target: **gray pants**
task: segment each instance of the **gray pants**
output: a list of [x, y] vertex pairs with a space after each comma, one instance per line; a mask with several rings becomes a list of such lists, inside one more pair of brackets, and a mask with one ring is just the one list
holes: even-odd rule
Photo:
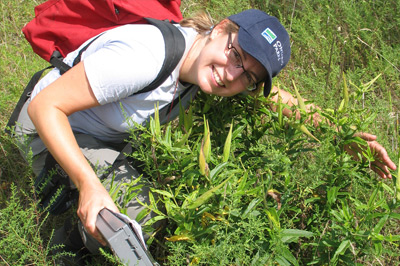
[[[130, 199], [129, 195], [125, 193], [123, 184], [128, 183], [139, 177], [139, 174], [120, 153], [120, 148], [113, 144], [103, 142], [89, 135], [80, 133], [75, 133], [76, 139], [83, 154], [95, 167], [96, 173], [100, 176], [110, 167], [116, 162], [118, 166], [115, 170], [105, 177], [102, 181], [108, 192], [121, 185], [116, 201], [121, 207], [126, 208], [128, 216], [133, 220], [145, 207], [136, 201], [136, 197], [142, 202], [149, 203], [149, 186], [143, 180], [141, 184], [147, 185], [142, 187], [140, 192], [134, 199]], [[33, 172], [38, 176], [44, 165], [45, 159], [48, 153], [47, 149], [37, 134], [34, 126], [27, 113], [27, 107], [30, 101], [29, 99], [21, 111], [17, 123], [15, 130], [15, 137], [19, 146], [21, 153], [25, 159], [32, 157], [32, 164]], [[79, 222], [79, 227], [84, 244], [92, 253], [96, 253], [100, 244], [86, 232]], [[139, 222], [142, 225], [151, 218], [154, 214], [152, 213]]]

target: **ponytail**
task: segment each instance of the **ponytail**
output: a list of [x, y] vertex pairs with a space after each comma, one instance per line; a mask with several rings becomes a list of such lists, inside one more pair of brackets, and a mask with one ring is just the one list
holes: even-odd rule
[[[213, 20], [206, 12], [202, 11], [201, 11], [199, 12], [198, 12], [193, 16], [189, 18], [185, 18], [181, 20], [180, 25], [183, 27], [190, 27], [194, 29], [201, 35], [207, 35], [210, 33], [214, 26]], [[229, 21], [226, 26], [225, 28], [226, 32], [238, 32], [239, 28], [238, 25], [231, 21]]]

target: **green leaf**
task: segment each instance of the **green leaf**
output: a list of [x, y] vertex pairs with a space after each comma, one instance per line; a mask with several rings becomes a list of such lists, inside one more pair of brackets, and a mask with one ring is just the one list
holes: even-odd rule
[[231, 146], [232, 138], [232, 133], [233, 121], [230, 126], [230, 129], [227, 138], [226, 137], [223, 153], [223, 162], [227, 162], [229, 158]]
[[211, 155], [211, 142], [209, 125], [208, 120], [205, 119], [205, 115], [204, 118], [204, 130], [203, 145], [203, 151], [204, 157], [206, 162], [209, 162]]
[[207, 202], [215, 193], [218, 189], [222, 187], [227, 181], [231, 179], [233, 175], [227, 178], [227, 179], [217, 186], [211, 189], [204, 193], [199, 197], [190, 205], [189, 204], [188, 209], [195, 209], [200, 206]]
[[336, 264], [337, 261], [340, 255], [343, 255], [345, 251], [349, 248], [351, 242], [349, 241], [351, 240], [344, 240], [344, 242], [343, 240], [337, 249], [332, 259], [332, 261]]
[[281, 252], [284, 258], [291, 263], [291, 264], [296, 266], [299, 265], [296, 258], [294, 256], [290, 251], [290, 250], [285, 247], [281, 247]]
[[[396, 191], [396, 198], [399, 202], [400, 200], [400, 155], [399, 158], [399, 163], [398, 172], [396, 178], [396, 183], [395, 187]], [[399, 152], [400, 154], [400, 151]]]
[[390, 213], [390, 215], [389, 215], [391, 218], [398, 219], [400, 220], [400, 213]]
[[280, 129], [284, 128], [283, 127], [283, 108], [282, 99], [279, 87], [279, 84], [278, 87], [278, 121]]
[[149, 225], [148, 226], [152, 225], [157, 222], [161, 220], [167, 219], [167, 217], [165, 216], [159, 216], [161, 215], [153, 217], [152, 218], [147, 221], [146, 221], [145, 225]]
[[344, 83], [343, 90], [343, 99], [339, 107], [338, 112], [342, 112], [341, 113], [345, 112], [348, 106], [349, 98], [349, 96], [347, 84], [344, 72], [343, 74], [343, 85]]
[[228, 162], [224, 162], [218, 165], [212, 170], [210, 172], [210, 179], [213, 180], [223, 169], [224, 171], [224, 167], [228, 165]]
[[383, 248], [382, 243], [383, 242], [378, 241], [374, 241], [375, 252], [377, 256], [381, 256]]
[[340, 188], [335, 186], [330, 188], [329, 189], [327, 192], [327, 198], [329, 205], [331, 205], [336, 201], [339, 189]]
[[150, 188], [152, 192], [162, 195], [163, 195], [169, 198], [174, 198], [172, 194], [170, 192], [162, 190], [151, 188]]
[[156, 103], [154, 107], [155, 111], [154, 116], [154, 133], [157, 139], [160, 139], [161, 137], [161, 129], [159, 115], [159, 102]]
[[152, 211], [148, 208], [143, 208], [135, 218], [136, 221], [139, 222], [151, 212]]
[[188, 196], [186, 196], [185, 200], [182, 205], [181, 208], [183, 209], [187, 208], [188, 204], [194, 201], [196, 197], [199, 192], [198, 188], [197, 190], [192, 191]]
[[200, 148], [199, 157], [199, 165], [200, 173], [205, 176], [208, 176], [209, 171], [208, 166], [208, 164], [206, 162], [206, 158], [204, 154], [204, 146], [202, 141], [202, 144]]
[[275, 259], [275, 263], [276, 261], [277, 265], [284, 266], [291, 266], [291, 264], [282, 256], [277, 256]]
[[389, 217], [389, 215], [384, 215], [386, 216], [383, 216], [375, 226], [373, 230], [373, 231], [375, 234], [379, 234]]
[[260, 198], [256, 198], [252, 200], [244, 212], [243, 211], [242, 217], [247, 217], [250, 212], [263, 200]]
[[307, 112], [307, 110], [303, 99], [300, 95], [300, 93], [299, 93], [295, 84], [294, 80], [293, 79], [292, 81], [295, 91], [298, 103], [299, 108], [305, 112]]
[[369, 210], [373, 210], [375, 205], [377, 194], [379, 190], [380, 186], [377, 186], [372, 193], [371, 197], [370, 197], [367, 205]]
[[281, 235], [287, 237], [306, 237], [308, 238], [313, 236], [315, 234], [312, 232], [303, 230], [295, 229], [285, 229], [281, 231]]
[[280, 226], [279, 217], [275, 209], [273, 208], [268, 208], [270, 209], [266, 210], [265, 211], [270, 221], [274, 226], [275, 228], [280, 229]]
[[188, 111], [188, 113], [184, 115], [184, 127], [187, 132], [192, 128], [193, 124], [193, 109], [192, 105], [190, 105]]
[[182, 139], [178, 141], [175, 145], [175, 147], [182, 148], [188, 140], [189, 136], [190, 137], [192, 130], [192, 128], [190, 128], [187, 132], [187, 133], [183, 135]]
[[310, 132], [309, 131], [305, 125], [304, 124], [300, 124], [291, 122], [289, 124], [293, 127], [307, 135], [309, 137], [317, 141], [318, 142], [320, 142], [319, 139], [318, 139]]

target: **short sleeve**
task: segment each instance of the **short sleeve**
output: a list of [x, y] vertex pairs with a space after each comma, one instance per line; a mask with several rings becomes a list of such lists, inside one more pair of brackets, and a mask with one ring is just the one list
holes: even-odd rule
[[150, 84], [156, 77], [161, 68], [165, 55], [165, 47], [163, 38], [161, 33], [156, 27], [149, 25], [127, 25], [109, 31], [100, 36], [83, 55], [83, 61], [87, 78], [94, 94], [96, 98], [101, 105], [123, 99], [135, 93]]

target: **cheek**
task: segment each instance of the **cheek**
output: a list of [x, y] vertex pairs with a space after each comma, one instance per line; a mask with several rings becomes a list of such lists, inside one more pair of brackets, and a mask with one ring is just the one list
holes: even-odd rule
[[203, 48], [200, 54], [200, 59], [203, 63], [204, 64], [213, 64], [222, 65], [226, 64], [227, 60], [225, 53], [225, 46], [227, 46], [220, 41], [213, 40], [206, 43], [206, 44]]
[[198, 84], [197, 84], [204, 93], [209, 94], [215, 94], [213, 93], [214, 89], [213, 82], [211, 74], [211, 72], [208, 67], [203, 67], [201, 68], [200, 68], [197, 74], [198, 74], [197, 81], [198, 79]]

